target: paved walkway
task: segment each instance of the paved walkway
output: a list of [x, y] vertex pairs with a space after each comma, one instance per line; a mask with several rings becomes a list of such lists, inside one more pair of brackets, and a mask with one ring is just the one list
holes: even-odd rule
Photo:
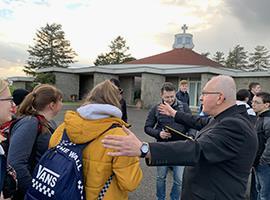
[[[155, 198], [155, 180], [156, 168], [154, 167], [147, 167], [143, 159], [141, 159], [141, 166], [143, 171], [144, 177], [140, 185], [137, 189], [136, 191], [130, 193], [129, 198], [131, 200], [154, 200]], [[142, 110], [134, 108], [128, 108], [128, 120], [131, 125], [131, 129], [141, 140], [150, 142], [155, 140], [151, 137], [150, 137], [144, 133], [143, 129], [144, 125], [147, 115], [148, 111], [146, 110]], [[76, 106], [72, 105], [70, 106], [64, 106], [64, 109], [57, 115], [55, 119], [58, 124], [62, 122], [63, 120], [64, 114], [66, 110], [75, 110]], [[171, 173], [168, 174], [167, 183], [167, 195], [169, 198], [170, 187], [171, 189], [172, 178]]]

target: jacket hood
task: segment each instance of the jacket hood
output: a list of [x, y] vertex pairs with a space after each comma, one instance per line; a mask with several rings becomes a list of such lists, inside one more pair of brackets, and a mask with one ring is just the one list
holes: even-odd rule
[[121, 110], [114, 106], [105, 104], [90, 104], [81, 107], [77, 109], [77, 112], [73, 111], [67, 111], [65, 115], [64, 122], [64, 126], [71, 141], [77, 144], [85, 143], [90, 141], [98, 137], [111, 127], [112, 124], [117, 124], [121, 125], [130, 126], [121, 119], [122, 114]]
[[87, 104], [89, 105], [85, 105], [78, 108], [77, 111], [82, 117], [89, 119], [98, 119], [107, 118], [111, 116], [117, 117], [120, 118], [122, 117], [122, 113], [120, 109], [112, 105], [108, 104]]
[[237, 100], [236, 103], [238, 105], [245, 105], [247, 107], [245, 108], [250, 108], [250, 106], [245, 102]]

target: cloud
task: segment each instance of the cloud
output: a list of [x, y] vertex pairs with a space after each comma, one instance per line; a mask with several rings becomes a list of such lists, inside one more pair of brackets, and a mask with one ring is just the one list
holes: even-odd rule
[[222, 51], [227, 55], [229, 51], [238, 44], [242, 46], [250, 53], [254, 51], [254, 47], [258, 45], [263, 45], [269, 49], [269, 45], [270, 37], [269, 33], [270, 29], [270, 19], [269, 21], [270, 13], [266, 11], [270, 6], [270, 1], [268, 0], [259, 1], [245, 0], [246, 1], [238, 0], [215, 1], [207, 0], [209, 1], [199, 0], [190, 1], [184, 0], [162, 0], [163, 4], [181, 8], [187, 12], [183, 15], [179, 14], [181, 16], [178, 21], [176, 19], [167, 25], [167, 31], [156, 33], [155, 38], [156, 42], [170, 50], [174, 40], [174, 35], [183, 31], [179, 28], [185, 23], [190, 27], [186, 32], [193, 34], [193, 42], [195, 46], [194, 50], [199, 53], [204, 52], [210, 52], [212, 56], [217, 51]]
[[193, 34], [195, 48], [194, 50], [198, 52], [211, 52], [222, 51], [226, 54], [232, 47], [238, 44], [251, 49], [258, 44], [266, 46], [266, 43], [270, 41], [269, 28], [270, 23], [268, 11], [270, 0], [253, 1], [249, 0], [158, 0], [138, 0], [134, 1], [118, 0], [111, 1], [105, 0], [20, 0], [8, 1], [0, 1], [0, 69], [7, 69], [8, 64], [10, 67], [23, 66], [27, 58], [27, 54], [28, 45], [33, 46], [36, 31], [43, 27], [48, 23], [57, 23], [61, 24], [67, 40], [69, 40], [72, 48], [76, 51], [79, 56], [75, 59], [80, 61], [72, 65], [74, 67], [91, 65], [98, 55], [108, 51], [108, 44], [119, 35], [125, 38], [130, 49], [130, 53], [136, 58], [140, 58], [171, 50], [174, 40], [174, 35], [181, 32], [181, 26], [186, 23], [189, 28], [187, 32]]
[[269, 21], [270, 15], [269, 9], [270, 7], [270, 1], [268, 0], [261, 0], [257, 1], [251, 0], [226, 0], [224, 1], [228, 8], [234, 16], [238, 18], [244, 27], [249, 30], [254, 32], [258, 32], [258, 29], [266, 31], [266, 30], [270, 30], [270, 19]]
[[13, 11], [9, 9], [0, 9], [0, 18], [4, 18], [7, 19], [11, 18]]
[[[14, 64], [13, 63], [9, 63], [9, 65], [11, 65], [15, 67], [1, 68], [0, 69], [0, 77], [2, 78], [6, 78], [14, 76], [26, 76], [26, 75], [23, 71], [23, 67], [18, 66], [14, 66]], [[0, 58], [0, 62], [2, 62], [1, 60]]]
[[23, 71], [22, 70], [25, 63], [28, 55], [26, 50], [26, 46], [24, 45], [19, 44], [15, 43], [10, 43], [0, 42], [0, 56], [1, 54], [0, 61], [0, 77], [6, 77], [18, 75], [25, 75]]
[[[174, 35], [182, 32], [181, 28], [183, 24], [187, 24], [188, 28], [187, 32], [194, 34], [192, 35], [200, 34], [203, 32], [207, 32], [215, 27], [222, 20], [224, 11], [222, 8], [224, 3], [220, 0], [214, 0], [216, 1], [211, 0], [207, 1], [201, 0], [187, 1], [189, 0], [162, 0], [161, 2], [166, 5], [173, 7], [177, 12], [176, 19], [172, 20], [167, 25], [167, 30], [155, 34], [155, 41], [161, 45], [171, 49], [174, 41]], [[207, 35], [211, 38], [212, 33]], [[179, 12], [180, 8], [182, 12]]]
[[6, 60], [9, 62], [15, 62], [20, 63], [24, 62], [27, 58], [28, 54], [26, 50], [27, 48], [27, 46], [15, 43], [8, 43], [0, 42], [0, 51], [1, 59]]

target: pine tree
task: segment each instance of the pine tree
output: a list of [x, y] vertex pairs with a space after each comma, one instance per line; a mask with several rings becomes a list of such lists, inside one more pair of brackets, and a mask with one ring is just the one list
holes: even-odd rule
[[29, 46], [28, 52], [30, 54], [26, 65], [24, 70], [27, 74], [36, 75], [36, 70], [38, 69], [52, 67], [59, 67], [66, 68], [72, 63], [76, 62], [74, 59], [77, 54], [71, 47], [69, 41], [65, 39], [65, 35], [60, 24], [53, 23], [52, 25], [47, 24], [39, 30], [38, 30], [36, 34], [36, 38], [34, 38], [34, 42], [35, 42], [34, 46]]
[[246, 69], [249, 71], [265, 71], [269, 69], [270, 68], [270, 64], [269, 60], [270, 58], [269, 51], [263, 46], [258, 45], [258, 46], [255, 47], [255, 51], [252, 53], [250, 53], [250, 59], [249, 57], [250, 64], [248, 68]]
[[244, 51], [244, 47], [239, 46], [241, 45], [236, 45], [232, 51], [230, 51], [226, 60], [226, 66], [227, 68], [240, 69], [245, 69], [248, 63], [247, 58], [247, 51]]
[[224, 53], [219, 51], [217, 51], [214, 55], [212, 59], [216, 62], [221, 64], [222, 65], [226, 64], [225, 63], [225, 60]]
[[114, 40], [112, 41], [110, 47], [109, 45], [110, 51], [110, 52], [103, 54], [98, 55], [97, 59], [93, 62], [96, 66], [100, 65], [119, 64], [123, 63], [128, 61], [135, 60], [135, 58], [131, 57], [131, 54], [126, 54], [126, 52], [130, 49], [128, 48], [130, 47], [126, 46], [126, 42], [123, 37], [119, 36]]

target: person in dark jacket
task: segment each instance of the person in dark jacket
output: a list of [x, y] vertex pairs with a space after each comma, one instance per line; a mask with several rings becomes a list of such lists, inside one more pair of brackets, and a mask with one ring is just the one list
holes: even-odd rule
[[[1, 145], [0, 146], [0, 195], [3, 188], [4, 182], [4, 181], [6, 174], [6, 168], [7, 170], [6, 162], [5, 153]], [[0, 139], [0, 143], [2, 142]]]
[[[252, 108], [246, 103], [249, 101], [250, 97], [250, 92], [246, 89], [241, 89], [237, 91], [236, 96], [236, 104], [239, 105], [243, 105], [246, 107], [249, 118], [251, 122], [255, 127], [256, 118], [256, 114]], [[255, 183], [255, 175], [254, 168], [252, 168], [250, 175], [250, 180], [251, 178], [250, 185], [248, 183], [249, 188], [247, 188], [247, 196], [249, 193], [250, 200], [257, 200], [257, 193]]]
[[[165, 142], [172, 141], [183, 140], [182, 136], [175, 133], [171, 133], [167, 130], [165, 126], [168, 126], [185, 134], [188, 132], [188, 128], [181, 124], [175, 122], [173, 117], [167, 116], [159, 113], [158, 109], [159, 103], [158, 105], [153, 106], [149, 112], [146, 121], [144, 128], [145, 133], [155, 138], [159, 142]], [[167, 173], [169, 168], [172, 168], [173, 172], [173, 184], [170, 195], [170, 200], [179, 200], [181, 192], [182, 182], [183, 166], [158, 166], [157, 168], [156, 191], [156, 195], [158, 200], [166, 200], [166, 179]], [[186, 112], [187, 113], [191, 113], [191, 112], [187, 104], [181, 102], [176, 99], [175, 94], [176, 93], [175, 88], [173, 84], [169, 82], [165, 82], [161, 89], [161, 95], [162, 103], [166, 102], [167, 103], [172, 106], [172, 108], [178, 111]]]
[[53, 86], [45, 84], [41, 84], [25, 97], [18, 110], [18, 118], [15, 124], [10, 128], [11, 136], [8, 157], [8, 162], [15, 170], [17, 174], [18, 184], [18, 190], [14, 196], [13, 200], [22, 200], [30, 184], [32, 184], [32, 177], [31, 175], [35, 166], [41, 157], [47, 150], [51, 135], [57, 126], [49, 121], [62, 109], [62, 93]]
[[116, 86], [117, 86], [120, 92], [121, 97], [120, 102], [122, 114], [122, 120], [126, 122], [126, 124], [128, 120], [127, 113], [127, 107], [126, 102], [123, 97], [122, 94], [123, 96], [123, 90], [120, 86], [120, 81], [114, 78], [111, 78], [110, 81]]
[[253, 97], [254, 97], [256, 93], [261, 92], [262, 90], [260, 83], [256, 82], [251, 82], [248, 87], [249, 87], [249, 90], [248, 90], [250, 94], [249, 100], [248, 100], [247, 104], [251, 107], [252, 107], [252, 103]]
[[183, 177], [182, 195], [181, 200], [241, 200], [245, 199], [245, 195], [246, 187], [249, 175], [256, 153], [258, 145], [255, 129], [249, 121], [247, 112], [245, 106], [238, 106], [235, 104], [236, 100], [236, 87], [233, 79], [229, 76], [221, 75], [211, 79], [204, 87], [200, 96], [203, 106], [203, 111], [212, 116], [207, 118], [202, 118], [198, 116], [193, 116], [187, 113], [176, 111], [167, 104], [161, 104], [159, 107], [160, 112], [169, 116], [173, 116], [176, 122], [191, 126], [199, 130], [194, 140], [180, 141], [160, 143], [149, 143], [141, 142], [130, 130], [124, 129], [129, 135], [125, 137], [107, 136], [102, 141], [105, 147], [117, 150], [108, 154], [112, 156], [139, 156], [146, 157], [147, 164], [151, 166], [174, 165], [186, 165]]
[[259, 146], [257, 153], [256, 158], [254, 162], [256, 183], [256, 189], [258, 194], [257, 196], [257, 200], [266, 200], [270, 199], [270, 142], [270, 94], [265, 92], [258, 92], [253, 98], [252, 102], [252, 106], [254, 110], [257, 114], [257, 120], [255, 126], [256, 131], [258, 136]]
[[189, 95], [187, 91], [188, 91], [188, 84], [187, 80], [181, 80], [179, 83], [179, 90], [176, 94], [176, 98], [180, 101], [187, 104], [189, 107]]
[[251, 107], [246, 103], [248, 102], [250, 98], [250, 94], [248, 90], [246, 89], [241, 89], [237, 91], [236, 96], [236, 101], [237, 99], [236, 104], [239, 105], [245, 105], [248, 114], [251, 122], [254, 124], [255, 124], [256, 118], [256, 114], [252, 108], [253, 107]]

